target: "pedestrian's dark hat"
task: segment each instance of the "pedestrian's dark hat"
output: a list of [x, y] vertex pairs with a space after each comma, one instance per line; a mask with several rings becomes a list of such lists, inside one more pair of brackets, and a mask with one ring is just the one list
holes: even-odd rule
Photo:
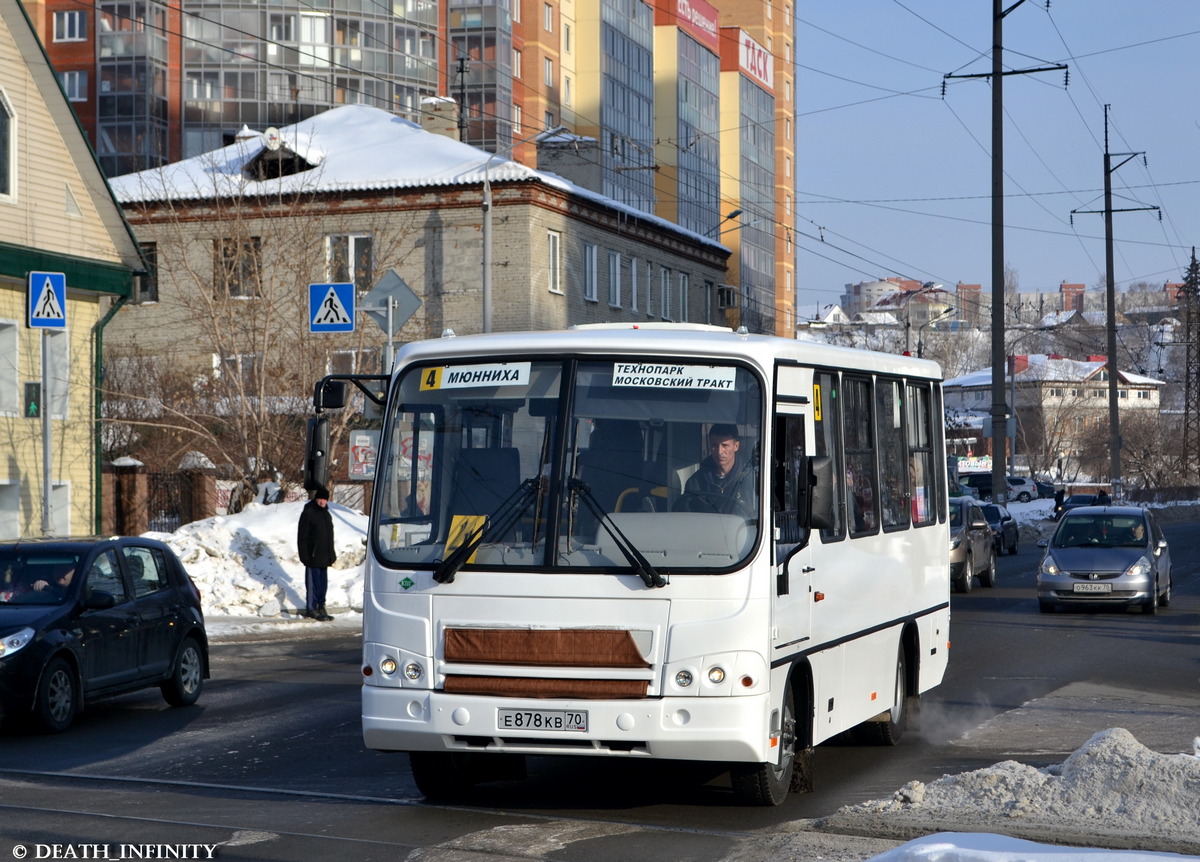
[[314, 499], [330, 500], [330, 494], [327, 488], [323, 487], [319, 487], [316, 491], [314, 495]]

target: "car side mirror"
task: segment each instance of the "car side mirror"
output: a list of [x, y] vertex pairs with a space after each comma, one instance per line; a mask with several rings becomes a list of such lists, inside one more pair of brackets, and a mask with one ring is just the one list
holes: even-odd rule
[[110, 609], [116, 606], [116, 599], [111, 593], [100, 590], [92, 590], [85, 598], [83, 604], [86, 610], [103, 610]]
[[1037, 547], [1043, 549], [1047, 548], [1049, 545], [1049, 541], [1046, 539], [1039, 539], [1036, 544]]

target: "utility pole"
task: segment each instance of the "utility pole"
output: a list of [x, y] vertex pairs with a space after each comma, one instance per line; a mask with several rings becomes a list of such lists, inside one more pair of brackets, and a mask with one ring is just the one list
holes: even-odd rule
[[[1116, 497], [1121, 488], [1121, 442], [1119, 418], [1119, 373], [1116, 354], [1117, 337], [1112, 216], [1114, 212], [1158, 210], [1158, 206], [1146, 206], [1125, 208], [1114, 210], [1112, 204], [1111, 176], [1115, 171], [1132, 159], [1144, 153], [1128, 153], [1110, 154], [1109, 149], [1108, 116], [1110, 105], [1104, 105], [1105, 130], [1104, 175], [1104, 207], [1102, 211], [1105, 221], [1106, 263], [1106, 314], [1108, 393], [1110, 463], [1109, 478]], [[1114, 167], [1112, 163], [1113, 154], [1125, 158]], [[1076, 213], [1095, 213], [1095, 210], [1072, 210], [1072, 216]]]
[[1200, 472], [1200, 263], [1193, 248], [1191, 258], [1180, 295], [1184, 321], [1184, 342], [1186, 350], [1184, 391], [1185, 389], [1183, 424], [1183, 451], [1181, 477], [1182, 483], [1193, 483]]
[[466, 97], [466, 57], [461, 55], [458, 58], [458, 72], [459, 96], [458, 125], [459, 141], [467, 144], [467, 121], [466, 114], [467, 110]]
[[1018, 0], [1007, 9], [1003, 9], [1003, 0], [993, 0], [993, 31], [992, 72], [987, 74], [944, 75], [943, 96], [946, 78], [990, 78], [992, 86], [992, 168], [991, 175], [992, 207], [992, 352], [992, 473], [993, 499], [1002, 504], [1007, 499], [1006, 430], [1010, 409], [1006, 402], [1005, 382], [1006, 360], [1004, 337], [1004, 199], [1003, 166], [1003, 80], [1006, 75], [1068, 69], [1061, 64], [1030, 69], [1003, 71], [1003, 19], [1025, 1]]

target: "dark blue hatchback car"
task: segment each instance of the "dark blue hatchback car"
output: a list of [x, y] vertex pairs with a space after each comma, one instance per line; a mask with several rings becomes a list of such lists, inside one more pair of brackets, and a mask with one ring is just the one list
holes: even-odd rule
[[175, 554], [162, 542], [136, 537], [98, 539], [39, 539], [0, 543], [0, 713], [5, 717], [30, 717], [45, 730], [58, 733], [68, 728], [85, 704], [96, 699], [157, 685], [168, 703], [179, 707], [195, 703], [209, 674], [208, 647], [199, 593]]

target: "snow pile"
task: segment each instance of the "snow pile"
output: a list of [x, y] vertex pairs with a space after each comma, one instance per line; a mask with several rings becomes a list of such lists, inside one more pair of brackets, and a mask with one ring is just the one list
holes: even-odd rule
[[1003, 832], [1053, 835], [1072, 844], [1077, 837], [1120, 834], [1134, 837], [1129, 846], [1200, 848], [1200, 756], [1191, 753], [1164, 755], [1145, 748], [1123, 727], [1098, 732], [1060, 765], [1039, 769], [1010, 760], [968, 773], [946, 776], [929, 784], [912, 780], [890, 798], [842, 808], [822, 824], [837, 831], [863, 822], [904, 824], [909, 832], [917, 823], [953, 826], [956, 830], [979, 828]]
[[[217, 615], [272, 618], [304, 608], [305, 598], [304, 567], [297, 556], [296, 532], [303, 501], [270, 505], [250, 503], [238, 514], [217, 516], [188, 524], [171, 534], [146, 534], [171, 546], [200, 590], [205, 616]], [[330, 570], [326, 605], [331, 609], [361, 610], [367, 529], [367, 517], [336, 503], [328, 505], [334, 521], [337, 561]]]

